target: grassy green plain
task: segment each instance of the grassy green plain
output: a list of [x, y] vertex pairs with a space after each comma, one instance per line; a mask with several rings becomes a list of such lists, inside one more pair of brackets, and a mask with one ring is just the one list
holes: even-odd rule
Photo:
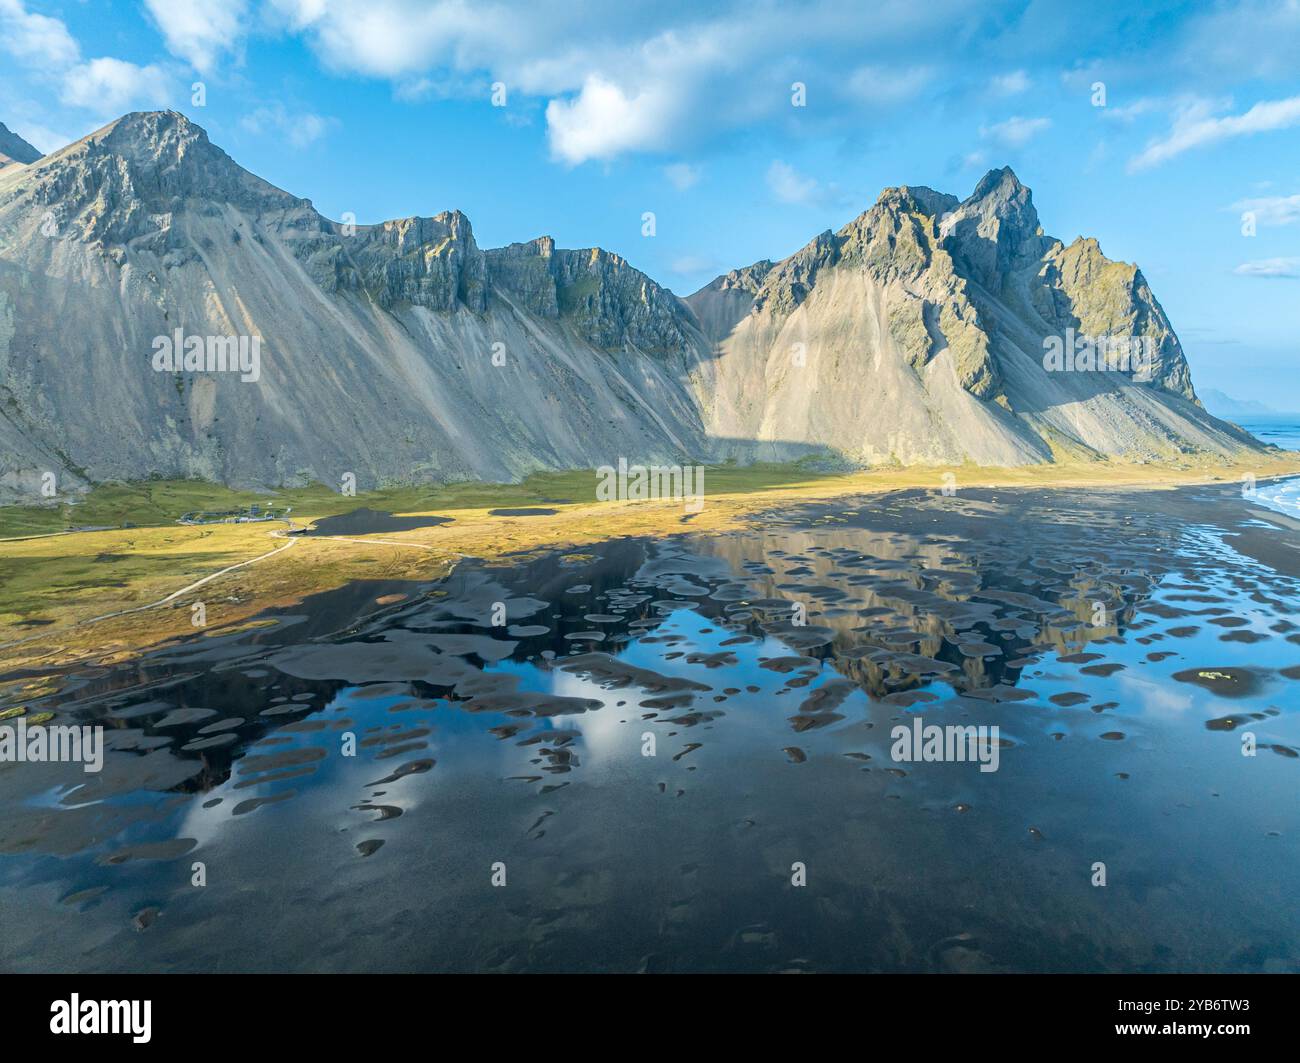
[[[76, 661], [113, 662], [175, 639], [234, 630], [270, 606], [283, 606], [354, 580], [410, 581], [422, 587], [446, 574], [462, 556], [505, 561], [544, 550], [579, 550], [607, 540], [630, 536], [723, 532], [759, 518], [762, 511], [781, 505], [909, 488], [940, 490], [945, 472], [953, 474], [958, 489], [978, 487], [1169, 487], [1184, 483], [1236, 481], [1249, 472], [1258, 478], [1300, 472], [1300, 455], [1282, 453], [1241, 466], [1187, 462], [1177, 467], [1093, 462], [1002, 469], [972, 466], [888, 469], [833, 474], [795, 465], [716, 466], [706, 469], [703, 512], [688, 515], [680, 502], [596, 502], [593, 470], [539, 474], [513, 485], [477, 483], [395, 488], [345, 497], [322, 485], [258, 493], [185, 480], [101, 485], [81, 498], [48, 505], [0, 508], [0, 671], [42, 670]], [[255, 502], [292, 506], [292, 520], [298, 527], [363, 507], [401, 515], [436, 515], [451, 519], [446, 523], [406, 531], [347, 537], [288, 537], [279, 522], [182, 526], [175, 520], [188, 511], [237, 509]], [[491, 516], [493, 508], [554, 508], [550, 516]], [[196, 633], [190, 606], [204, 603], [207, 626]], [[176, 593], [205, 578], [202, 586]]]

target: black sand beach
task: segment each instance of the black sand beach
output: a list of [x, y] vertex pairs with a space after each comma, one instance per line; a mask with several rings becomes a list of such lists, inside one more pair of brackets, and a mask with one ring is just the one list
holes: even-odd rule
[[[357, 582], [240, 633], [196, 638], [123, 665], [56, 676], [58, 690], [25, 708], [105, 729], [105, 770], [92, 776], [69, 764], [0, 764], [0, 968], [21, 971], [183, 970], [1286, 971], [1300, 970], [1300, 721], [1300, 524], [1248, 504], [1232, 486], [1169, 490], [900, 492], [773, 511], [740, 533], [617, 540], [580, 555], [537, 554], [508, 567], [464, 561], [444, 583]], [[998, 765], [898, 762], [891, 732], [916, 721], [998, 728]]]

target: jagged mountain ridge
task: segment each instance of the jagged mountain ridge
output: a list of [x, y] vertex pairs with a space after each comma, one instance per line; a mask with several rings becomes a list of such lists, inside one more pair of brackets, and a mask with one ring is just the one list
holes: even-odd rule
[[[966, 201], [921, 186], [886, 189], [873, 207], [836, 232], [826, 231], [781, 263], [762, 263], [724, 275], [686, 299], [718, 355], [702, 365], [708, 379], [704, 424], [714, 438], [751, 441], [723, 448], [733, 454], [779, 460], [791, 456], [790, 441], [831, 446], [858, 462], [1021, 464], [1065, 458], [1167, 460], [1199, 452], [1225, 457], [1256, 444], [1243, 432], [1208, 415], [1195, 397], [1185, 356], [1164, 314], [1137, 267], [1106, 259], [1095, 240], [1082, 238], [1067, 246], [1043, 233], [1030, 193], [1008, 168], [989, 172]], [[1149, 382], [1139, 382], [1132, 373], [1048, 372], [1043, 363], [1044, 341], [1072, 329], [1079, 335], [1129, 337], [1150, 342]]]
[[[923, 188], [888, 189], [870, 211], [785, 260], [735, 270], [683, 301], [607, 250], [559, 250], [548, 237], [495, 249], [479, 249], [468, 218], [456, 211], [365, 226], [341, 224], [238, 166], [195, 125], [175, 112], [134, 113], [47, 157], [0, 171], [0, 492], [30, 498], [42, 472], [56, 471], [64, 488], [105, 480], [188, 476], [259, 487], [356, 475], [359, 485], [471, 478], [510, 480], [537, 469], [634, 461], [787, 458], [828, 450], [851, 461], [1034, 462], [1062, 455], [1158, 458], [1198, 451], [1227, 456], [1253, 441], [1199, 409], [1176, 338], [1137, 270], [1103, 259], [1093, 241], [1064, 246], [1043, 236], [1028, 193], [1009, 171], [993, 171], [966, 202]], [[1033, 361], [1044, 334], [1069, 324], [1150, 332], [1162, 351], [1156, 382], [1049, 380]], [[258, 335], [265, 352], [256, 384], [225, 374], [153, 371], [150, 344], [179, 327], [190, 335]], [[794, 341], [808, 348], [805, 366], [790, 367], [784, 355]]]
[[[0, 174], [0, 485], [28, 497], [43, 470], [71, 484], [152, 476], [201, 478], [241, 485], [267, 486], [356, 475], [359, 489], [395, 482], [473, 479], [510, 480], [547, 467], [595, 467], [625, 454], [665, 461], [705, 455], [708, 449], [688, 378], [704, 342], [678, 299], [607, 251], [557, 251], [548, 239], [487, 252], [477, 246], [468, 218], [456, 211], [353, 228], [321, 217], [308, 201], [284, 192], [239, 167], [184, 116], [163, 112], [130, 115], [12, 175]], [[152, 342], [180, 326], [190, 335], [262, 336], [261, 378], [254, 385], [225, 374], [156, 373], [151, 366]]]

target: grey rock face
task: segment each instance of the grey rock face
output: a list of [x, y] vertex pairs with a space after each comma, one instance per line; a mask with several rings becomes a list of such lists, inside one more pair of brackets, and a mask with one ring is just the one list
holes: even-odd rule
[[177, 211], [219, 213], [227, 206], [254, 212], [289, 212], [310, 209], [310, 202], [293, 197], [237, 166], [223, 151], [211, 144], [203, 130], [175, 112], [132, 113], [12, 176], [0, 194], [0, 207], [22, 200], [53, 212], [59, 228], [123, 261], [127, 244], [143, 239], [154, 250], [184, 249], [185, 245], [171, 230], [170, 220]]
[[[1199, 453], [1226, 457], [1257, 444], [1234, 427], [1207, 415], [1196, 400], [1185, 357], [1168, 321], [1136, 266], [1106, 260], [1095, 241], [1080, 240], [1068, 248], [1043, 233], [1030, 192], [1008, 168], [989, 172], [966, 201], [922, 187], [887, 188], [873, 207], [837, 232], [824, 232], [788, 259], [724, 275], [686, 299], [716, 351], [705, 366], [706, 426], [735, 456], [790, 457], [815, 444], [859, 462], [1020, 464], [1067, 457], [1166, 460]], [[1130, 341], [1151, 354], [1147, 380], [1137, 372], [1052, 372], [1043, 358], [1049, 342], [1076, 335]]]
[[629, 346], [648, 352], [679, 352], [693, 344], [691, 320], [682, 312], [678, 298], [629, 265], [621, 256], [600, 249], [558, 250], [549, 236], [487, 252], [487, 270], [493, 289], [530, 312], [546, 318], [563, 318], [583, 337], [599, 349], [616, 350]]
[[956, 207], [942, 221], [945, 245], [952, 255], [959, 272], [995, 294], [999, 293], [1007, 275], [1040, 257], [1051, 241], [1044, 237], [1030, 192], [1008, 167], [988, 173], [980, 182], [970, 198]]
[[[0, 171], [0, 495], [34, 498], [43, 472], [55, 472], [62, 491], [113, 478], [194, 477], [247, 486], [339, 481], [351, 472], [359, 489], [394, 483], [467, 479], [512, 480], [542, 468], [589, 468], [628, 460], [682, 462], [704, 457], [709, 447], [691, 389], [691, 365], [707, 348], [687, 309], [616, 256], [597, 251], [548, 253], [538, 293], [503, 269], [496, 290], [467, 218], [457, 212], [351, 228], [321, 217], [311, 205], [243, 171], [182, 115], [132, 114], [33, 165]], [[154, 345], [180, 328], [184, 337], [259, 339], [260, 365], [256, 381], [228, 372], [154, 368]]]
[[469, 219], [457, 210], [429, 218], [415, 217], [355, 228], [355, 232], [344, 233], [344, 228], [316, 217], [304, 233], [283, 233], [310, 275], [328, 292], [352, 291], [365, 294], [386, 310], [405, 303], [447, 313], [460, 305], [479, 313], [486, 308], [487, 291], [485, 255], [475, 243]]
[[[182, 115], [134, 113], [51, 155], [0, 168], [0, 498], [32, 500], [43, 473], [55, 472], [63, 492], [104, 480], [183, 476], [265, 487], [355, 476], [359, 489], [394, 483], [464, 479], [512, 480], [537, 469], [736, 458], [782, 460], [828, 450], [851, 462], [1018, 464], [1072, 457], [1168, 458], [1191, 453], [1233, 454], [1254, 443], [1198, 407], [1178, 340], [1137, 268], [1105, 259], [1093, 240], [1065, 246], [1043, 235], [1029, 193], [1009, 171], [993, 171], [965, 202], [924, 187], [889, 188], [872, 208], [836, 232], [824, 232], [790, 258], [731, 271], [684, 301], [607, 250], [560, 250], [546, 237], [487, 251], [478, 247], [468, 218], [456, 211], [354, 227], [325, 219], [310, 204], [244, 171]], [[1149, 336], [1158, 354], [1154, 380], [1143, 385], [1119, 374], [1051, 375], [1040, 364], [1044, 338], [1068, 329]], [[259, 341], [256, 375], [155, 361], [156, 346], [177, 331], [209, 344]]]

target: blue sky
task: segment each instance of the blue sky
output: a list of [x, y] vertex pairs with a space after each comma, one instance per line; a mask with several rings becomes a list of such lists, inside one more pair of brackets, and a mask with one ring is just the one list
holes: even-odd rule
[[[48, 152], [129, 110], [170, 107], [188, 114], [241, 164], [337, 219], [350, 210], [361, 223], [457, 208], [468, 214], [483, 247], [550, 234], [564, 247], [608, 247], [680, 294], [688, 293], [726, 269], [792, 253], [823, 229], [841, 227], [892, 184], [924, 184], [965, 197], [988, 168], [1010, 164], [1031, 189], [1046, 231], [1065, 240], [1095, 235], [1107, 255], [1140, 265], [1182, 339], [1199, 386], [1300, 411], [1300, 0], [1247, 3], [1005, 3], [989, 0], [786, 3], [624, 2], [439, 3], [410, 0], [0, 0], [0, 121]], [[641, 234], [646, 211], [655, 214], [655, 235]], [[1245, 211], [1254, 215], [1254, 236], [1242, 234]], [[794, 83], [805, 85], [804, 106], [794, 106]], [[194, 82], [206, 89], [202, 107], [193, 102]]]

